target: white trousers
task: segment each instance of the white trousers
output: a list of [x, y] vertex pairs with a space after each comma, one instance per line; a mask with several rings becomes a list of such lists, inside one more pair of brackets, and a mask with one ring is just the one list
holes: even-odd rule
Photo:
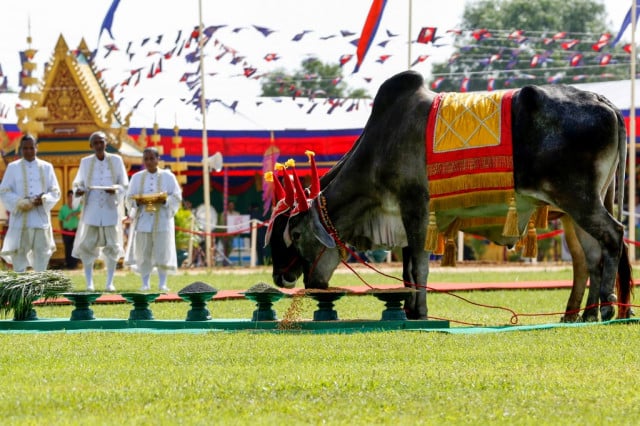
[[17, 252], [11, 255], [14, 272], [24, 272], [31, 262], [34, 271], [41, 272], [46, 270], [52, 253], [51, 253], [48, 240], [45, 233], [50, 231], [46, 230], [33, 228], [27, 228], [21, 231], [21, 242], [20, 247]]
[[99, 254], [99, 249], [102, 248], [102, 252], [105, 257], [115, 262], [118, 261], [121, 250], [118, 240], [116, 226], [98, 226], [86, 225], [86, 227], [83, 240], [78, 244], [74, 253], [74, 257], [80, 258], [84, 264], [88, 264], [93, 263]]
[[150, 274], [153, 268], [156, 267], [160, 270], [165, 270], [172, 269], [171, 264], [171, 256], [172, 254], [171, 245], [176, 243], [170, 240], [168, 232], [159, 232], [155, 233], [149, 232], [135, 232], [134, 238], [135, 238], [134, 252], [135, 262], [137, 268], [137, 272], [144, 276]]

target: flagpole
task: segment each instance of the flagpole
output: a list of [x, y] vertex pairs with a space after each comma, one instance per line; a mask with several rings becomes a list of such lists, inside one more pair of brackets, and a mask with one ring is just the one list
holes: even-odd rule
[[[630, 67], [631, 81], [631, 101], [629, 113], [629, 143], [628, 147], [629, 151], [628, 159], [629, 175], [629, 181], [628, 185], [629, 189], [628, 198], [629, 217], [628, 222], [628, 237], [630, 241], [636, 241], [636, 219], [635, 214], [636, 196], [636, 127], [635, 94], [636, 66], [636, 45], [635, 36], [637, 21], [637, 0], [632, 0], [631, 12], [631, 63]], [[631, 261], [635, 261], [635, 249], [633, 245], [629, 253], [629, 257]]]
[[204, 54], [204, 40], [203, 33], [204, 29], [202, 15], [202, 0], [199, 0], [199, 35], [198, 40], [199, 50], [200, 80], [201, 85], [200, 90], [201, 95], [202, 131], [202, 170], [205, 213], [205, 221], [206, 225], [205, 234], [206, 259], [205, 264], [209, 269], [212, 265], [211, 263], [212, 255], [211, 233], [210, 188], [210, 173], [208, 160], [209, 156], [206, 119], [207, 108], [206, 108], [205, 85]]
[[412, 36], [411, 38], [412, 32], [412, 0], [408, 0], [408, 45], [407, 70], [411, 70], [411, 58]]

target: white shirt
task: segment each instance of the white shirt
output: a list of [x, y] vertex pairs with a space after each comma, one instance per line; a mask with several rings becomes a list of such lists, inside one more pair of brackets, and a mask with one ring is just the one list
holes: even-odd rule
[[[45, 161], [36, 158], [30, 162], [22, 159], [9, 163], [0, 187], [0, 198], [11, 214], [10, 219], [10, 227], [23, 226], [30, 228], [39, 228], [46, 229], [50, 227], [50, 212], [60, 198], [60, 189], [52, 165]], [[21, 211], [18, 207], [19, 201], [25, 198], [32, 198], [44, 194], [42, 205], [33, 208], [27, 212]]]
[[[130, 211], [135, 208], [136, 212], [135, 230], [138, 232], [162, 232], [174, 227], [174, 217], [182, 201], [181, 190], [173, 173], [167, 170], [161, 169], [157, 169], [156, 173], [150, 173], [145, 170], [136, 173], [132, 177], [127, 194], [127, 202], [130, 207]], [[149, 211], [143, 206], [136, 206], [136, 202], [132, 197], [136, 195], [158, 193], [161, 192], [167, 192], [167, 200], [165, 204], [156, 204], [156, 211]]]
[[[128, 184], [128, 177], [122, 159], [116, 155], [105, 153], [105, 158], [100, 160], [94, 155], [82, 158], [78, 172], [73, 182], [73, 188], [85, 191], [85, 200], [81, 219], [84, 224], [95, 226], [114, 226], [120, 222], [118, 207], [121, 203]], [[116, 194], [110, 194], [100, 189], [91, 189], [91, 187], [111, 187], [116, 186]]]

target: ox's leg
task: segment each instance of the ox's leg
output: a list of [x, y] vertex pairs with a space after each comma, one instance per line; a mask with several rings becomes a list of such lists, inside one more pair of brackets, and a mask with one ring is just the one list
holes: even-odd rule
[[[584, 209], [572, 216], [577, 225], [576, 232], [585, 253], [590, 274], [590, 287], [588, 299], [588, 305], [598, 304], [598, 295], [601, 302], [607, 303], [616, 301], [614, 290], [619, 261], [622, 252], [623, 234], [623, 226], [614, 219], [601, 204], [590, 208]], [[602, 320], [608, 320], [613, 317], [614, 309], [612, 305], [605, 305], [600, 308]], [[585, 319], [590, 320], [594, 319], [585, 312]]]
[[400, 204], [403, 222], [407, 238], [408, 246], [403, 248], [403, 278], [405, 282], [415, 285], [417, 292], [404, 304], [408, 319], [426, 319], [428, 311], [427, 306], [427, 295], [426, 286], [429, 264], [428, 252], [424, 249], [428, 222], [428, 195], [426, 187], [413, 187], [405, 188], [400, 197]]
[[569, 216], [564, 215], [560, 218], [562, 222], [566, 241], [572, 260], [573, 276], [572, 289], [567, 304], [565, 313], [561, 318], [561, 322], [576, 322], [579, 318], [579, 313], [584, 295], [588, 278], [589, 278], [589, 272], [584, 252], [577, 237], [573, 221]]

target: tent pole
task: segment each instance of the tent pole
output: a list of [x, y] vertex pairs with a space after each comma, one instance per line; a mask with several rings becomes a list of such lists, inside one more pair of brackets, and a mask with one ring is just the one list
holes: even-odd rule
[[210, 174], [208, 160], [209, 156], [206, 119], [207, 112], [205, 92], [205, 75], [204, 52], [204, 40], [203, 33], [204, 29], [202, 15], [202, 0], [199, 0], [199, 35], [198, 33], [199, 56], [201, 92], [200, 96], [202, 119], [202, 169], [205, 212], [205, 217], [206, 227], [205, 231], [206, 257], [205, 265], [209, 268], [212, 266], [211, 261], [212, 257], [211, 242], [211, 237], [210, 186]]

